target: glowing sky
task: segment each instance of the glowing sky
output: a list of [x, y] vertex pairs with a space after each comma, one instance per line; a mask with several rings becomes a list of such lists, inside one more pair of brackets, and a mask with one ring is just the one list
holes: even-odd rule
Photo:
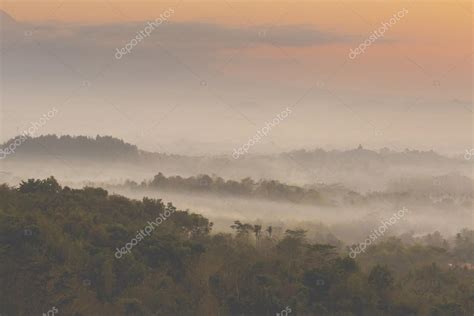
[[[0, 1], [0, 8], [21, 24], [21, 32], [4, 27], [2, 55], [3, 73], [3, 114], [2, 139], [8, 138], [51, 106], [68, 97], [75, 86], [87, 80], [95, 89], [92, 96], [90, 90], [80, 91], [62, 113], [63, 117], [45, 127], [45, 132], [84, 134], [113, 134], [151, 150], [184, 151], [188, 143], [210, 144], [204, 149], [227, 153], [232, 143], [242, 143], [257, 128], [282, 108], [299, 102], [294, 117], [272, 135], [284, 149], [322, 146], [349, 147], [357, 143], [377, 146], [433, 148], [441, 151], [456, 152], [472, 144], [472, 28], [472, 1], [446, 1], [145, 1], [89, 0], [77, 1]], [[154, 19], [168, 8], [173, 8], [175, 12], [168, 21], [131, 53], [95, 79], [100, 70], [112, 60], [115, 48], [124, 46], [147, 22]], [[355, 60], [348, 59], [349, 50], [358, 46], [376, 29], [404, 7], [409, 12]], [[31, 40], [39, 40], [43, 49], [36, 51]], [[20, 35], [29, 29], [35, 30], [29, 38]], [[155, 127], [157, 121], [167, 125], [160, 129]], [[105, 115], [116, 123], [102, 122]], [[26, 85], [31, 93], [23, 94]]]

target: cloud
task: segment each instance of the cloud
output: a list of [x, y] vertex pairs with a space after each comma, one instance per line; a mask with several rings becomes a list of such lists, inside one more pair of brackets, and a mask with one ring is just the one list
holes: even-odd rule
[[[206, 50], [216, 50], [242, 47], [249, 42], [262, 45], [269, 45], [273, 43], [285, 47], [303, 47], [328, 44], [337, 42], [346, 41], [347, 37], [336, 34], [319, 30], [307, 25], [288, 25], [269, 28], [256, 26], [241, 28], [216, 24], [197, 22], [168, 22], [159, 26], [146, 41], [148, 46], [152, 45], [157, 42], [165, 43], [174, 47], [183, 47]], [[91, 47], [109, 45], [121, 46], [127, 42], [146, 26], [147, 21], [140, 23], [135, 22], [131, 23], [92, 25], [75, 25], [60, 23], [37, 25], [32, 25], [28, 27], [35, 30], [35, 37], [40, 41], [63, 41], [73, 45], [82, 45], [86, 43]], [[10, 26], [1, 32], [4, 37], [18, 36], [18, 30], [22, 32], [25, 26], [15, 22], [9, 15], [2, 11], [0, 17], [5, 16], [4, 20]]]
[[[122, 59], [128, 63], [153, 65], [163, 75], [176, 76], [176, 63], [180, 63], [200, 72], [205, 73], [219, 65], [225, 65], [231, 53], [239, 52], [240, 62], [246, 65], [251, 70], [258, 66], [269, 66], [276, 63], [280, 66], [290, 63], [277, 57], [263, 59], [249, 50], [253, 48], [275, 45], [280, 47], [305, 48], [321, 45], [327, 45], [348, 41], [346, 36], [318, 30], [308, 25], [290, 25], [276, 26], [272, 28], [256, 26], [250, 27], [239, 27], [199, 22], [174, 22], [171, 15], [170, 20], [158, 26], [151, 34], [136, 45], [131, 53]], [[21, 75], [20, 69], [26, 68], [25, 63], [30, 66], [28, 72], [37, 72], [38, 76], [55, 71], [59, 74], [62, 70], [57, 67], [73, 68], [87, 76], [93, 76], [108, 63], [115, 58], [116, 50], [122, 48], [144, 30], [149, 21], [92, 25], [88, 24], [74, 24], [58, 22], [52, 22], [34, 25], [16, 22], [5, 13], [9, 26], [0, 30], [4, 52], [11, 52], [5, 61], [10, 65], [4, 71], [15, 77]], [[121, 64], [124, 69], [132, 65]]]

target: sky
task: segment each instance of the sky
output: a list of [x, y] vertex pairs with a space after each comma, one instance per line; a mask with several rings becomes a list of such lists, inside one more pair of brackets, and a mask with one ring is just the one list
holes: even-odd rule
[[[54, 107], [58, 112], [37, 130], [37, 134], [108, 135], [116, 136], [147, 150], [185, 154], [232, 154], [232, 149], [245, 143], [287, 107], [293, 110], [251, 151], [258, 154], [304, 148], [347, 149], [362, 144], [366, 148], [431, 149], [448, 154], [462, 154], [466, 149], [473, 148], [472, 63], [472, 2], [468, 1], [197, 1], [120, 1], [114, 0], [0, 1], [1, 48], [0, 55], [1, 78], [0, 141], [8, 139], [29, 127]], [[159, 19], [161, 23], [124, 55], [116, 53], [133, 40], [148, 24]], [[373, 35], [384, 24], [388, 25], [382, 35]], [[364, 51], [350, 55], [360, 45], [365, 45]], [[390, 19], [399, 14], [398, 18], [390, 26]]]

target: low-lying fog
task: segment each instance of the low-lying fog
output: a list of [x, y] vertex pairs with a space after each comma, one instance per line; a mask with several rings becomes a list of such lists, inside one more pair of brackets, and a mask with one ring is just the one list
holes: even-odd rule
[[454, 173], [473, 179], [473, 164], [467, 161], [451, 159], [446, 162], [423, 161], [415, 163], [366, 162], [355, 159], [339, 162], [330, 160], [321, 162], [312, 160], [306, 161], [302, 157], [297, 160], [278, 157], [250, 157], [237, 161], [231, 158], [193, 157], [157, 159], [151, 163], [133, 162], [87, 160], [53, 156], [46, 159], [16, 160], [0, 160], [0, 181], [15, 184], [26, 178], [43, 178], [53, 175], [62, 181], [77, 182], [103, 182], [119, 184], [127, 180], [139, 182], [152, 177], [159, 172], [169, 175], [179, 175], [183, 177], [195, 176], [201, 174], [215, 175], [228, 179], [240, 180], [244, 178], [276, 180], [289, 184], [303, 186], [323, 183], [328, 184], [341, 183], [347, 188], [361, 193], [386, 190], [392, 181], [408, 177], [434, 177]]
[[110, 194], [114, 193], [137, 199], [141, 199], [144, 196], [159, 198], [166, 202], [171, 201], [177, 208], [202, 214], [214, 222], [213, 232], [229, 232], [235, 220], [252, 224], [261, 224], [265, 227], [270, 225], [275, 229], [274, 231], [298, 228], [308, 229], [308, 237], [313, 236], [317, 239], [327, 239], [330, 233], [345, 242], [358, 242], [366, 238], [371, 231], [382, 225], [381, 221], [389, 221], [392, 215], [405, 207], [409, 211], [393, 224], [388, 226], [384, 236], [398, 235], [406, 233], [417, 235], [438, 231], [446, 236], [455, 234], [463, 228], [474, 228], [472, 209], [460, 209], [454, 210], [405, 205], [397, 205], [381, 202], [362, 208], [343, 206], [345, 207], [322, 207], [306, 205], [229, 197], [222, 198], [209, 195], [201, 195], [164, 192], [138, 192], [130, 190], [113, 188], [108, 190]]
[[[388, 221], [394, 213], [406, 207], [408, 213], [388, 227], [383, 237], [407, 233], [417, 235], [438, 231], [445, 235], [454, 235], [463, 228], [474, 228], [472, 203], [474, 195], [472, 162], [459, 158], [447, 158], [432, 152], [413, 151], [380, 153], [359, 148], [347, 152], [303, 151], [271, 156], [250, 156], [236, 160], [229, 157], [191, 157], [167, 155], [132, 151], [136, 160], [113, 160], [87, 159], [73, 155], [65, 156], [48, 156], [40, 155], [33, 157], [26, 153], [20, 159], [16, 156], [0, 161], [0, 182], [15, 186], [22, 180], [33, 178], [43, 179], [52, 175], [63, 185], [78, 188], [85, 186], [101, 186], [114, 193], [141, 200], [145, 196], [161, 199], [166, 202], [172, 202], [178, 209], [187, 209], [204, 215], [214, 222], [214, 232], [228, 232], [234, 221], [273, 226], [275, 234], [298, 227], [307, 229], [309, 237], [329, 242], [336, 237], [346, 242], [357, 242], [363, 240], [384, 221]], [[186, 192], [182, 190], [162, 190], [144, 187], [132, 189], [122, 184], [128, 179], [139, 184], [152, 179], [160, 171], [168, 177], [178, 175], [184, 178], [201, 174], [239, 181], [248, 176], [257, 182], [261, 179], [274, 180], [306, 190], [312, 188], [329, 199], [332, 203], [296, 203], [251, 197], [216, 194], [211, 192]]]

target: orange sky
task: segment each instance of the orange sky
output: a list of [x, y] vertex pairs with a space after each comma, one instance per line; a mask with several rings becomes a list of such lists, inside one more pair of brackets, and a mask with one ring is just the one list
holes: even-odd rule
[[23, 21], [42, 22], [52, 20], [77, 23], [108, 23], [128, 21], [144, 21], [153, 19], [169, 7], [178, 8], [173, 16], [173, 21], [200, 21], [214, 23], [236, 25], [269, 25], [302, 24], [314, 25], [323, 30], [346, 33], [368, 33], [382, 21], [386, 20], [402, 8], [409, 8], [409, 15], [397, 27], [390, 30], [391, 37], [402, 37], [407, 40], [423, 39], [436, 42], [441, 38], [449, 40], [454, 49], [471, 47], [472, 33], [465, 31], [473, 28], [472, 11], [472, 1], [451, 0], [445, 1], [383, 1], [317, 1], [237, 1], [233, 0], [201, 1], [192, 0], [172, 1], [132, 1], [110, 0], [37, 0], [33, 1], [21, 0], [1, 0], [0, 7], [18, 20]]
[[[367, 98], [359, 104], [376, 97], [396, 103], [399, 98], [407, 96], [418, 96], [447, 105], [454, 100], [467, 104], [472, 103], [472, 38], [472, 2], [459, 0], [437, 1], [396, 1], [388, 0], [366, 1], [249, 1], [222, 0], [214, 1], [180, 0], [168, 1], [72, 0], [0, 0], [0, 8], [19, 21], [35, 24], [56, 21], [63, 28], [60, 23], [101, 24], [154, 20], [169, 7], [175, 9], [170, 22], [203, 22], [236, 28], [249, 26], [252, 31], [287, 25], [305, 26], [338, 39], [337, 41], [319, 42], [314, 45], [282, 45], [284, 49], [267, 45], [250, 45], [242, 50], [215, 45], [218, 52], [200, 50], [199, 40], [190, 31], [183, 44], [180, 37], [172, 37], [178, 53], [194, 53], [186, 61], [204, 73], [217, 70], [233, 81], [228, 83], [229, 91], [234, 92], [234, 81], [263, 82], [285, 85], [285, 89], [274, 89], [289, 97], [291, 89], [305, 88], [315, 80], [325, 80], [327, 86], [338, 90], [347, 102], [355, 95], [363, 95]], [[385, 22], [404, 8], [408, 9], [406, 16], [389, 29], [385, 35], [354, 61], [348, 60], [349, 49], [356, 47]], [[87, 68], [85, 49], [74, 61]], [[450, 104], [456, 109], [464, 116], [461, 106]], [[363, 114], [369, 117], [376, 110], [372, 109]], [[237, 54], [229, 65], [224, 61]], [[466, 122], [472, 127], [471, 117], [465, 117]], [[136, 53], [145, 52], [145, 43]], [[88, 41], [92, 49], [96, 47], [94, 41]], [[373, 120], [383, 124], [379, 116]], [[112, 56], [115, 50], [111, 49], [107, 57]], [[129, 35], [124, 35], [123, 41], [129, 40]], [[457, 122], [449, 127], [460, 126]], [[170, 62], [166, 66], [171, 67], [174, 63]], [[344, 67], [338, 67], [345, 61]]]
[[[403, 23], [398, 23], [387, 32], [385, 39], [394, 40], [393, 45], [381, 45], [371, 48], [370, 57], [372, 65], [369, 70], [374, 72], [373, 62], [377, 63], [378, 59], [387, 66], [387, 62], [403, 55], [409, 56], [435, 75], [441, 75], [457, 64], [462, 64], [462, 58], [472, 52], [472, 3], [468, 1], [453, 0], [445, 1], [275, 1], [237, 1], [233, 0], [203, 1], [192, 0], [172, 1], [131, 1], [109, 0], [37, 0], [33, 1], [19, 0], [0, 2], [1, 8], [20, 21], [43, 22], [52, 20], [70, 23], [102, 24], [129, 21], [145, 21], [154, 19], [167, 8], [176, 8], [171, 21], [196, 21], [237, 26], [262, 26], [262, 28], [289, 24], [310, 25], [322, 31], [351, 36], [366, 38], [384, 21], [403, 8], [408, 8], [408, 14], [403, 19]], [[348, 47], [340, 47], [333, 45], [326, 49], [306, 47], [293, 49], [291, 55], [306, 57], [310, 63], [312, 55], [328, 59], [328, 63], [332, 68], [331, 59], [336, 63], [336, 59], [331, 57], [347, 54]], [[455, 85], [469, 84], [471, 70], [466, 69], [462, 74], [458, 69]], [[273, 50], [262, 53], [265, 58], [277, 58], [278, 51]], [[399, 72], [391, 75], [402, 81], [406, 80], [406, 72]], [[348, 73], [344, 79], [355, 80]], [[254, 51], [256, 55], [262, 52]]]
[[[440, 29], [449, 32], [456, 30], [456, 25], [464, 23], [472, 23], [472, 2], [458, 0], [436, 1], [381, 1], [239, 1], [232, 0], [200, 1], [193, 0], [171, 1], [131, 1], [109, 0], [37, 0], [33, 1], [21, 0], [1, 0], [0, 8], [15, 16], [18, 20], [31, 21], [60, 20], [70, 22], [90, 22], [94, 23], [113, 22], [128, 20], [147, 20], [153, 18], [162, 11], [169, 7], [179, 7], [175, 20], [193, 20], [212, 21], [218, 23], [239, 25], [249, 23], [256, 24], [283, 23], [315, 24], [335, 28], [339, 25], [354, 27], [358, 30], [364, 24], [359, 16], [374, 23], [392, 14], [403, 7], [413, 7], [413, 19], [417, 21], [416, 34], [436, 34]], [[405, 29], [412, 29], [412, 25], [406, 25]], [[423, 23], [434, 23], [428, 25]]]

